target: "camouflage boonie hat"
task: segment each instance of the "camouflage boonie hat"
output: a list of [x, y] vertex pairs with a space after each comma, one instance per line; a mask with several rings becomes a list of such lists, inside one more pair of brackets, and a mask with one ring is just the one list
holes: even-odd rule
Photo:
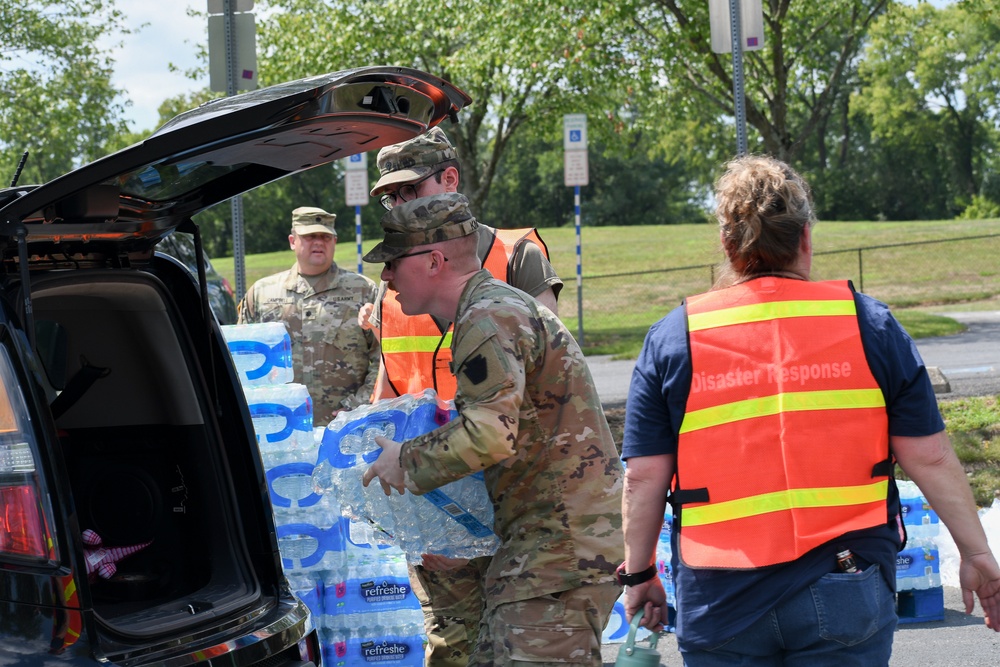
[[461, 237], [474, 233], [479, 225], [469, 210], [467, 197], [458, 193], [442, 193], [406, 202], [390, 210], [383, 216], [381, 223], [385, 238], [362, 258], [365, 262], [374, 263], [386, 262], [398, 258], [417, 246], [430, 244]]
[[292, 232], [299, 235], [318, 234], [329, 234], [336, 236], [334, 225], [337, 216], [317, 207], [299, 207], [292, 211]]
[[457, 154], [444, 132], [438, 127], [434, 127], [425, 133], [407, 141], [381, 148], [377, 156], [377, 165], [381, 176], [369, 194], [375, 197], [390, 187], [415, 181], [433, 172], [435, 166], [447, 160], [457, 159]]

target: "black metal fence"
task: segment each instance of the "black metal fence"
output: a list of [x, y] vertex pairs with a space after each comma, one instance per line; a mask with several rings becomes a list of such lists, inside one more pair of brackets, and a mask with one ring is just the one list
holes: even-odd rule
[[[851, 279], [857, 289], [896, 308], [986, 300], [1000, 295], [1000, 233], [929, 241], [841, 249], [814, 253], [811, 276], [814, 280]], [[646, 329], [680, 303], [684, 297], [710, 290], [716, 275], [717, 265], [704, 264], [674, 268], [642, 270], [600, 275], [584, 275], [580, 286], [567, 282], [560, 299], [559, 314], [579, 339], [585, 340], [587, 332], [625, 331]]]

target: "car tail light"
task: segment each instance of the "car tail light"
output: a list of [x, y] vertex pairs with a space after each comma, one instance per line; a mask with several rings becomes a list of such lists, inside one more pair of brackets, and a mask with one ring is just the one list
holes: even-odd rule
[[55, 557], [53, 540], [49, 529], [51, 525], [47, 494], [41, 491], [33, 448], [33, 437], [22, 392], [16, 381], [7, 349], [0, 346], [0, 556], [15, 556], [46, 560]]
[[0, 505], [3, 513], [0, 519], [0, 553], [39, 558], [47, 558], [49, 552], [47, 531], [41, 517], [36, 489], [30, 485], [0, 487]]
[[229, 294], [235, 298], [234, 292], [232, 287], [228, 280], [224, 277], [222, 277], [221, 281], [224, 288]]

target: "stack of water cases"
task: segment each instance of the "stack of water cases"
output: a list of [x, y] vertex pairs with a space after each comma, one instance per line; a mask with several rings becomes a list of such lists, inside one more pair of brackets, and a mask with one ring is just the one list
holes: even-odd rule
[[[668, 504], [666, 510], [657, 545], [656, 554], [656, 566], [666, 594], [667, 610], [667, 617], [664, 621], [663, 631], [671, 632], [674, 630], [675, 606], [676, 606], [671, 566], [672, 546], [671, 542], [672, 534], [672, 519], [671, 508]], [[629, 624], [626, 619], [624, 605], [625, 597], [623, 593], [615, 604], [609, 621], [603, 632], [602, 641], [606, 643], [614, 643], [625, 642], [629, 631]], [[649, 631], [641, 627], [637, 633], [637, 639], [641, 640], [648, 636]]]
[[898, 595], [899, 623], [921, 622], [937, 620], [943, 620], [943, 591], [941, 584], [939, 551], [936, 541], [940, 526], [937, 514], [927, 502], [917, 485], [911, 481], [897, 480], [900, 496], [902, 521], [907, 535], [907, 545], [897, 556], [896, 576]]
[[372, 663], [419, 666], [423, 664], [423, 617], [407, 576], [407, 560], [417, 564], [425, 552], [466, 559], [495, 553], [499, 541], [492, 530], [493, 520], [492, 507], [481, 475], [467, 477], [420, 496], [407, 494], [386, 496], [377, 480], [365, 488], [361, 481], [364, 471], [381, 451], [375, 440], [378, 435], [400, 442], [427, 433], [450, 421], [456, 414], [450, 402], [439, 401], [433, 391], [390, 399], [339, 414], [324, 431], [312, 487], [342, 511], [344, 580], [325, 587], [323, 598], [322, 634], [325, 664], [348, 665]]
[[322, 615], [322, 595], [318, 584], [327, 569], [342, 569], [343, 540], [339, 508], [331, 507], [328, 499], [312, 490], [312, 476], [318, 452], [320, 432], [314, 431], [312, 421], [312, 400], [305, 386], [294, 382], [290, 337], [283, 322], [221, 326], [246, 398], [266, 475], [284, 569], [295, 594], [308, 605], [316, 621]]

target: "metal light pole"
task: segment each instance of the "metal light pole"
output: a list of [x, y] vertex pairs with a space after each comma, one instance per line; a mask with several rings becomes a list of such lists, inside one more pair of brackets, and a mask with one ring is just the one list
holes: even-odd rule
[[742, 33], [740, 0], [729, 0], [731, 41], [733, 70], [733, 87], [736, 129], [737, 135], [737, 155], [745, 155], [748, 151], [748, 143], [747, 139], [744, 82], [742, 51]]
[[[244, 226], [242, 196], [238, 194], [231, 199], [232, 233], [236, 297], [240, 300], [246, 292], [245, 256], [244, 239]], [[226, 96], [232, 96], [236, 95], [236, 57], [234, 19], [235, 0], [223, 0], [223, 7], [225, 31], [226, 87]]]

